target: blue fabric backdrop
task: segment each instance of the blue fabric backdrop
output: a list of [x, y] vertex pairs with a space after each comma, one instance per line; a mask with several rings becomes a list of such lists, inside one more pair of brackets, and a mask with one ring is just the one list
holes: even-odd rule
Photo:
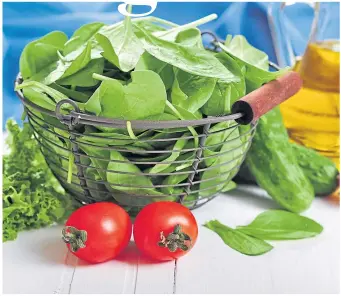
[[[46, 2], [40, 3], [8, 2], [3, 4], [3, 99], [3, 121], [12, 116], [19, 121], [22, 112], [22, 108], [13, 91], [13, 82], [18, 71], [18, 63], [21, 51], [27, 43], [53, 30], [62, 30], [70, 37], [74, 30], [87, 22], [100, 21], [107, 23], [113, 23], [123, 17], [117, 12], [118, 3], [99, 3], [79, 2], [69, 3], [65, 2], [59, 3]], [[201, 28], [212, 30], [222, 38], [229, 34], [244, 34], [251, 44], [266, 52], [271, 60], [276, 62], [275, 52], [272, 43], [267, 15], [267, 11], [271, 3], [239, 2], [219, 2], [177, 3], [163, 2], [158, 4], [153, 15], [181, 24], [192, 21], [212, 13], [218, 14], [219, 18]], [[313, 13], [311, 8], [303, 4], [299, 6], [288, 7], [288, 27], [293, 41], [296, 54], [302, 54], [306, 45]], [[327, 9], [329, 14], [328, 29], [329, 37], [339, 38], [339, 3], [329, 3]], [[277, 23], [277, 15], [274, 19]]]

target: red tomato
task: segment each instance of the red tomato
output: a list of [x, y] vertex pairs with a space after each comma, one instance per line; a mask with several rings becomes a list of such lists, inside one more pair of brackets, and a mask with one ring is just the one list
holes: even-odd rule
[[132, 231], [132, 224], [129, 215], [119, 206], [109, 202], [100, 202], [84, 206], [73, 212], [67, 221], [63, 230], [63, 240], [67, 243], [68, 249], [79, 258], [92, 263], [98, 263], [110, 260], [117, 256], [129, 243]]
[[162, 261], [173, 260], [184, 255], [192, 248], [196, 241], [198, 233], [198, 229], [196, 221], [190, 210], [178, 203], [164, 201], [166, 202], [155, 202], [144, 207], [137, 216], [134, 225], [133, 231], [135, 243], [140, 250], [147, 255], [157, 260]]

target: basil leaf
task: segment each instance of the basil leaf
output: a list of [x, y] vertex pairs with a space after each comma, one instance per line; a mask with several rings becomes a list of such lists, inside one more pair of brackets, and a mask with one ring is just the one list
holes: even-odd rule
[[311, 237], [318, 235], [323, 231], [323, 227], [318, 223], [311, 219], [300, 215], [282, 210], [269, 210], [257, 216], [249, 225], [236, 227], [238, 230], [244, 233], [261, 239], [272, 240], [282, 240], [299, 239]]
[[232, 229], [226, 225], [222, 224], [217, 220], [208, 221], [204, 226], [213, 231], [217, 233], [222, 239], [225, 243], [233, 249], [243, 254], [253, 256], [257, 255], [261, 255], [268, 252], [273, 249], [273, 246], [264, 241], [260, 239], [251, 237], [237, 230]]

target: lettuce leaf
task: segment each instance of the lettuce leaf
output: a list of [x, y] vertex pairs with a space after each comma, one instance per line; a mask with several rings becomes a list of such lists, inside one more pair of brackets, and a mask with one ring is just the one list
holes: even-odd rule
[[14, 240], [19, 232], [23, 230], [42, 227], [50, 225], [55, 222], [61, 222], [75, 209], [76, 204], [61, 186], [48, 167], [33, 135], [33, 131], [29, 124], [25, 122], [22, 130], [14, 120], [8, 120], [6, 126], [9, 134], [6, 141], [11, 153], [3, 157], [3, 241]]

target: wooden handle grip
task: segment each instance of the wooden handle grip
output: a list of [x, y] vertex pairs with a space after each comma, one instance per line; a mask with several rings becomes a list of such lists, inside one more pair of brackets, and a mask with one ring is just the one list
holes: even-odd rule
[[245, 115], [235, 121], [241, 124], [249, 124], [250, 122], [254, 122], [260, 118], [260, 117], [298, 92], [302, 86], [302, 81], [299, 75], [295, 72], [290, 71], [283, 76], [264, 85], [260, 88], [250, 93], [234, 103], [232, 107], [232, 113], [242, 113]]

